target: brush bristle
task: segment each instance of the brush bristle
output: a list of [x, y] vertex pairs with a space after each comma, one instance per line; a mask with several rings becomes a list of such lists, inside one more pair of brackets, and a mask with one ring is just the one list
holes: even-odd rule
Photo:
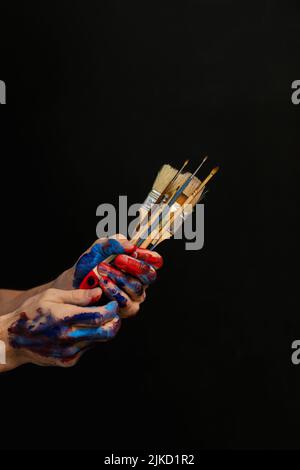
[[201, 182], [196, 176], [194, 176], [191, 181], [188, 185], [183, 192], [183, 194], [187, 197], [191, 196], [198, 187], [200, 186]]
[[177, 170], [170, 165], [165, 163], [159, 171], [153, 184], [153, 189], [161, 193], [166, 187], [174, 177], [177, 172]]
[[[179, 175], [173, 183], [171, 184], [168, 192], [171, 194], [177, 189], [183, 185], [187, 179], [191, 176], [191, 172], [186, 172], [184, 173]], [[183, 192], [183, 194], [187, 197], [189, 197], [196, 189], [200, 184], [201, 183], [199, 179], [198, 178], [194, 176], [190, 183], [188, 185]]]
[[187, 179], [191, 174], [192, 173], [182, 173], [184, 174], [179, 174], [175, 180], [172, 183], [168, 189], [168, 193], [171, 194], [180, 187], [182, 186]]

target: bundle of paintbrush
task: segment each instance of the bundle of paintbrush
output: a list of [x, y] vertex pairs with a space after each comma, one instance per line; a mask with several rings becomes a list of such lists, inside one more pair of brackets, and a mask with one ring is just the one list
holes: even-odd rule
[[[164, 165], [159, 172], [155, 180], [152, 188], [140, 210], [140, 214], [139, 221], [131, 238], [131, 240], [136, 246], [152, 250], [160, 243], [164, 240], [172, 237], [181, 226], [185, 219], [190, 214], [197, 203], [203, 196], [209, 181], [218, 171], [218, 167], [213, 168], [209, 174], [202, 181], [195, 176], [207, 159], [207, 157], [205, 157], [194, 173], [183, 172], [190, 161], [185, 161], [179, 171], [168, 164]], [[98, 276], [97, 265], [90, 274], [96, 280]], [[113, 255], [104, 260], [107, 263], [111, 263], [117, 255]], [[85, 288], [89, 287], [89, 284], [85, 278], [81, 286]]]
[[[141, 212], [142, 221], [138, 226], [132, 239], [135, 244], [143, 248], [153, 249], [162, 241], [173, 236], [193, 209], [196, 204], [204, 194], [205, 186], [218, 170], [218, 168], [214, 168], [208, 176], [201, 182], [195, 175], [207, 159], [206, 156], [193, 174], [184, 171], [189, 161], [185, 162], [180, 170], [176, 170], [169, 165], [164, 165], [158, 175], [154, 183], [154, 186], [143, 205]], [[156, 195], [156, 200], [153, 199]]]
[[[180, 170], [178, 170], [167, 164], [162, 167], [157, 176], [150, 192], [140, 210], [140, 220], [131, 239], [136, 246], [153, 250], [160, 243], [164, 240], [172, 237], [182, 224], [186, 218], [192, 211], [194, 207], [203, 195], [208, 182], [218, 171], [218, 167], [213, 168], [207, 177], [201, 181], [195, 176], [207, 159], [206, 156], [193, 174], [184, 171], [190, 161], [186, 160]], [[110, 262], [114, 260], [114, 255], [107, 258], [106, 262]]]

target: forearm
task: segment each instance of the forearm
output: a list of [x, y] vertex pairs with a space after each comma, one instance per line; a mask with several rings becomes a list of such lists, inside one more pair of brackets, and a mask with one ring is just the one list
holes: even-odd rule
[[12, 290], [4, 289], [0, 289], [0, 316], [1, 316], [7, 313], [13, 309], [9, 309], [10, 305], [15, 301], [15, 299], [20, 295], [25, 291]]
[[6, 315], [8, 313], [15, 310], [18, 306], [22, 304], [26, 299], [41, 292], [46, 289], [52, 287], [53, 281], [52, 282], [24, 291], [0, 289], [0, 316]]

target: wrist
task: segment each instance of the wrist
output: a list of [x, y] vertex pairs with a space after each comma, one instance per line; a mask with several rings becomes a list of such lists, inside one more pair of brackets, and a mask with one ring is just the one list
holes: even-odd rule
[[60, 289], [66, 290], [71, 289], [73, 288], [74, 270], [74, 268], [70, 268], [61, 274], [52, 282], [50, 287]]

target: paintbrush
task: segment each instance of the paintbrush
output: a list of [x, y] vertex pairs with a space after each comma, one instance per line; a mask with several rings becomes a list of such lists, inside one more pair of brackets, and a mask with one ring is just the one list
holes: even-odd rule
[[[134, 242], [134, 240], [139, 240], [141, 231], [145, 225], [148, 220], [147, 214], [155, 204], [160, 203], [163, 199], [168, 199], [168, 195], [167, 190], [180, 174], [187, 165], [189, 161], [187, 159], [182, 166], [180, 170], [174, 169], [171, 165], [167, 164], [163, 165], [159, 171], [154, 181], [153, 186], [142, 206], [140, 209], [140, 218], [141, 222], [139, 222], [135, 229], [131, 240]], [[107, 263], [111, 263], [116, 256], [111, 254], [105, 261]]]
[[175, 203], [173, 206], [169, 221], [164, 225], [156, 238], [154, 237], [150, 243], [147, 248], [153, 251], [159, 243], [174, 236], [177, 231], [185, 221], [192, 212], [195, 206], [203, 196], [204, 188], [200, 188], [200, 184], [190, 195], [185, 201], [182, 205]]
[[151, 243], [147, 247], [148, 249], [153, 250], [163, 241], [172, 237], [181, 226], [186, 219], [192, 212], [195, 206], [199, 201], [203, 195], [206, 185], [211, 178], [219, 171], [219, 167], [214, 167], [210, 173], [200, 185], [194, 189], [194, 190], [182, 205], [177, 207], [171, 215], [170, 219], [161, 230], [158, 235], [158, 238], [153, 238]]
[[[202, 182], [195, 176], [207, 158], [206, 156], [193, 174], [187, 173], [182, 175], [182, 171], [188, 162], [185, 162], [181, 169], [175, 172], [156, 200], [160, 202], [165, 201], [160, 206], [156, 213], [145, 226], [141, 228], [141, 233], [138, 234], [139, 238], [130, 240], [136, 245], [145, 248], [149, 247], [152, 250], [162, 241], [172, 236], [192, 209], [187, 211], [189, 207], [193, 208], [202, 196], [208, 182], [217, 172], [219, 167], [214, 168], [206, 178]], [[89, 288], [96, 283], [99, 277], [97, 265], [86, 277], [79, 288]], [[107, 263], [111, 263], [117, 255], [113, 255], [103, 260]], [[161, 221], [165, 223], [161, 227]], [[176, 220], [180, 224], [175, 225]], [[171, 214], [171, 218], [166, 219]], [[184, 211], [188, 212], [185, 216]], [[154, 230], [152, 225], [154, 222]], [[143, 235], [146, 235], [146, 240]]]
[[170, 165], [166, 164], [161, 167], [155, 179], [152, 187], [148, 195], [143, 203], [141, 208], [142, 212], [148, 212], [151, 208], [158, 200], [172, 180], [177, 173], [177, 170]]
[[179, 170], [175, 169], [176, 173], [167, 185], [156, 202], [156, 204], [158, 204], [162, 202], [165, 202], [173, 191], [173, 187], [176, 182], [177, 186], [179, 183], [179, 179], [183, 171], [190, 161], [187, 159]]
[[161, 222], [169, 213], [173, 204], [177, 202], [177, 201], [184, 192], [204, 163], [208, 157], [205, 157], [195, 171], [185, 180], [182, 185], [180, 181], [180, 185], [176, 186], [174, 191], [164, 205], [151, 218], [149, 222], [139, 235], [139, 240], [134, 240], [135, 244], [143, 248], [149, 245], [153, 237], [154, 231]]
[[[142, 205], [139, 211], [140, 215], [139, 219], [140, 221], [135, 228], [132, 237], [137, 238], [140, 228], [148, 221], [147, 215], [155, 205], [159, 205], [159, 204], [167, 199], [169, 195], [172, 190], [172, 185], [177, 179], [189, 162], [187, 159], [179, 170], [168, 164], [163, 165], [157, 175], [152, 188], [146, 199]], [[152, 209], [152, 214], [154, 211]]]
[[[200, 185], [201, 184], [201, 180], [195, 176], [193, 176], [190, 180], [189, 184], [186, 187], [182, 192], [182, 193], [177, 200], [175, 204], [175, 208], [178, 208], [180, 204], [182, 206], [186, 201], [195, 191]], [[187, 179], [191, 177], [191, 173], [189, 172], [185, 172], [187, 173], [182, 173], [178, 178], [178, 183], [176, 180], [176, 185], [178, 184], [180, 186], [184, 184]], [[171, 193], [175, 188], [175, 183], [171, 181], [170, 188]], [[199, 170], [208, 158], [208, 156], [205, 156], [200, 165]]]

